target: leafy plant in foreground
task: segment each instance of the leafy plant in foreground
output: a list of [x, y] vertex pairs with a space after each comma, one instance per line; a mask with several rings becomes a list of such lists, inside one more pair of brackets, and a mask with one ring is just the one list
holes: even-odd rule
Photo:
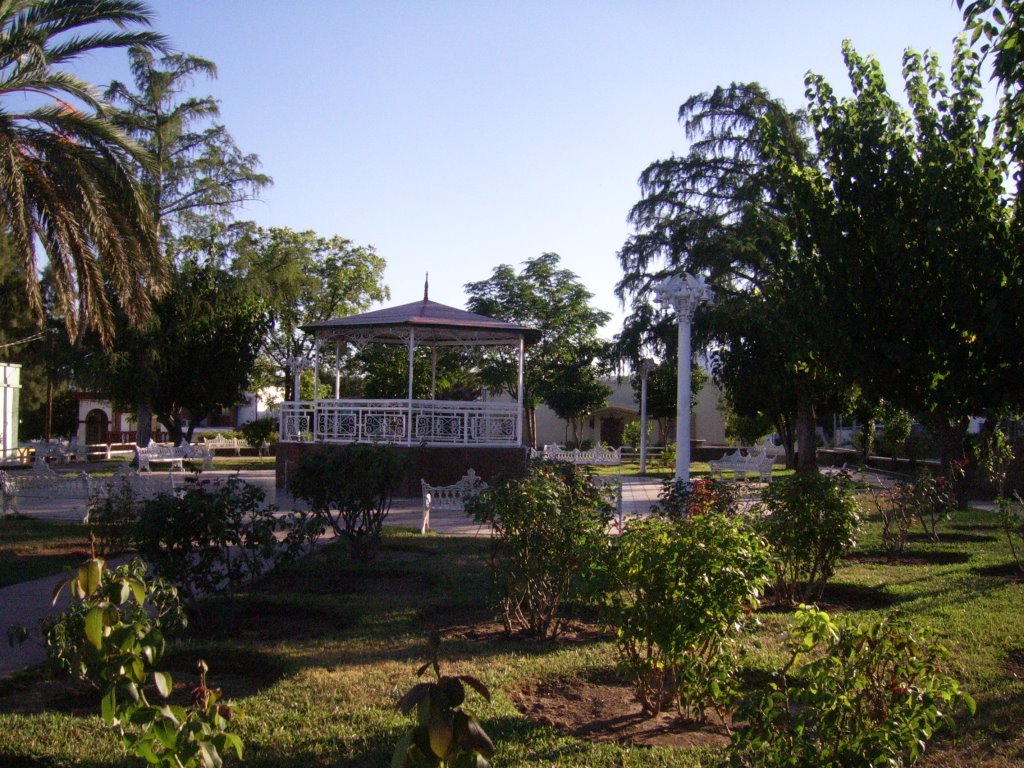
[[145, 581], [145, 565], [140, 561], [108, 571], [103, 560], [93, 557], [80, 566], [75, 576], [55, 589], [54, 602], [65, 585], [72, 591], [73, 605], [54, 624], [64, 628], [66, 642], [70, 629], [80, 628], [82, 634], [62, 647], [76, 650], [64, 660], [62, 665], [98, 685], [102, 692], [101, 715], [105, 722], [118, 728], [124, 748], [157, 768], [220, 768], [227, 749], [242, 757], [242, 739], [228, 731], [232, 708], [220, 702], [221, 693], [206, 686], [206, 664], [199, 661], [200, 685], [193, 691], [190, 706], [150, 703], [148, 688], [151, 684], [161, 698], [167, 699], [174, 685], [170, 674], [154, 669], [164, 653], [165, 642], [161, 628], [163, 606], [154, 608], [153, 601], [167, 588], [158, 581]]
[[760, 524], [760, 530], [771, 546], [775, 559], [775, 594], [778, 599], [793, 603], [819, 599], [843, 552], [856, 544], [855, 536], [860, 522], [858, 503], [854, 497], [851, 480], [844, 475], [832, 476], [802, 471], [790, 477], [774, 479], [763, 492], [760, 512], [765, 513]]
[[800, 606], [785, 642], [789, 658], [767, 687], [744, 698], [737, 712], [749, 725], [733, 734], [730, 752], [730, 764], [739, 768], [865, 768], [884, 765], [898, 768], [915, 763], [936, 731], [952, 725], [954, 712], [963, 705], [973, 715], [976, 704], [942, 668], [948, 653], [943, 647], [924, 641], [905, 617], [889, 617], [863, 628], [847, 620], [834, 620], [817, 608]]
[[610, 583], [604, 610], [606, 621], [614, 628], [620, 665], [633, 682], [636, 695], [646, 712], [654, 714], [673, 704], [692, 719], [705, 720], [705, 710], [712, 706], [721, 717], [735, 697], [736, 643], [745, 617], [756, 605], [771, 577], [771, 560], [764, 542], [740, 517], [709, 513], [682, 519], [657, 516], [631, 522], [619, 540], [609, 566]]
[[398, 707], [406, 716], [416, 709], [417, 724], [409, 729], [396, 746], [391, 764], [392, 768], [487, 768], [495, 751], [493, 743], [475, 717], [461, 710], [467, 685], [490, 702], [490, 692], [477, 678], [468, 675], [442, 676], [438, 660], [439, 636], [435, 634], [430, 637], [431, 660], [420, 667], [416, 676], [421, 676], [432, 667], [436, 678], [435, 682], [422, 682], [415, 685], [399, 700]]
[[585, 472], [569, 464], [542, 462], [531, 465], [524, 477], [502, 480], [466, 502], [466, 511], [479, 522], [492, 525], [491, 556], [498, 605], [507, 633], [520, 628], [533, 637], [555, 637], [563, 626], [562, 605], [575, 593], [582, 576], [592, 570], [608, 547], [607, 529], [611, 519], [613, 488], [598, 487]]

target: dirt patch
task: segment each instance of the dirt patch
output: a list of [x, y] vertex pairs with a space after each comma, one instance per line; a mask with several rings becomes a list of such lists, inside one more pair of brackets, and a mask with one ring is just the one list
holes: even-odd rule
[[1024, 679], [1024, 648], [1016, 648], [1008, 651], [1004, 664], [1004, 668], [1009, 676], [1017, 680]]
[[604, 670], [582, 679], [529, 682], [513, 697], [517, 708], [532, 721], [553, 727], [582, 739], [598, 742], [613, 742], [635, 746], [684, 747], [714, 747], [724, 745], [729, 741], [725, 726], [712, 712], [706, 725], [685, 719], [675, 712], [665, 712], [653, 717], [644, 713], [630, 686], [613, 671]]

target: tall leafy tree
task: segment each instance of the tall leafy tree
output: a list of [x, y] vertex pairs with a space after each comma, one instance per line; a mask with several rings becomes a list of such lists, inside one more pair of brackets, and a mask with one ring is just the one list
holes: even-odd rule
[[[377, 254], [373, 246], [360, 246], [341, 236], [323, 237], [312, 231], [297, 232], [287, 228], [250, 228], [238, 241], [232, 269], [245, 277], [266, 300], [270, 314], [270, 325], [262, 345], [260, 368], [261, 378], [266, 383], [283, 383], [288, 397], [292, 385], [291, 358], [311, 356], [313, 340], [301, 330], [301, 326], [365, 311], [374, 303], [389, 299], [390, 292], [383, 282], [385, 260]], [[324, 350], [329, 368], [333, 350]]]
[[239, 404], [250, 384], [268, 319], [263, 299], [235, 275], [210, 260], [186, 257], [175, 272], [170, 290], [155, 305], [149, 329], [143, 334], [122, 334], [114, 350], [94, 360], [91, 370], [87, 364], [80, 365], [79, 374], [88, 381], [90, 375], [104, 385], [116, 402], [129, 405], [144, 397], [152, 403], [153, 413], [175, 443], [191, 437], [197, 422], [216, 410]]
[[854, 95], [840, 100], [821, 76], [808, 76], [808, 94], [819, 163], [796, 172], [781, 155], [776, 167], [788, 201], [788, 216], [800, 242], [817, 253], [815, 278], [821, 302], [819, 321], [814, 325], [820, 354], [858, 385], [867, 401], [887, 400], [900, 408], [926, 414], [948, 460], [963, 458], [962, 439], [969, 415], [1005, 404], [1020, 373], [1020, 357], [1006, 342], [1021, 329], [1020, 259], [1010, 231], [1011, 210], [1005, 195], [1006, 159], [989, 138], [989, 119], [984, 115], [977, 56], [959, 42], [948, 81], [933, 54], [904, 54], [904, 75], [909, 112], [890, 96], [878, 61], [858, 54], [848, 42], [843, 47]]
[[133, 83], [111, 82], [105, 96], [116, 108], [111, 117], [121, 128], [149, 150], [153, 161], [139, 171], [159, 225], [162, 242], [173, 258], [178, 248], [174, 239], [190, 235], [208, 238], [218, 225], [231, 220], [238, 205], [253, 199], [272, 182], [270, 177], [260, 172], [258, 156], [241, 152], [224, 125], [215, 122], [219, 116], [219, 104], [212, 96], [198, 97], [189, 93], [197, 77], [213, 79], [218, 71], [212, 61], [184, 53], [156, 54], [148, 48], [134, 47], [128, 51]]
[[94, 329], [103, 343], [111, 342], [114, 302], [133, 323], [149, 313], [151, 298], [166, 285], [167, 269], [158, 252], [151, 205], [136, 178], [135, 169], [150, 162], [145, 152], [107, 118], [99, 91], [64, 67], [93, 51], [138, 46], [144, 51], [163, 44], [162, 37], [146, 29], [152, 16], [144, 4], [130, 0], [11, 0], [0, 4], [0, 224], [21, 264], [28, 303], [39, 323], [45, 316], [37, 269], [37, 243], [41, 245], [49, 262], [57, 310], [72, 337], [87, 329]]
[[[156, 54], [148, 48], [134, 47], [128, 51], [133, 83], [112, 82], [105, 94], [114, 106], [110, 115], [117, 125], [148, 151], [152, 161], [137, 167], [148, 202], [153, 213], [168, 270], [187, 253], [189, 259], [220, 259], [224, 245], [222, 235], [238, 204], [255, 197], [271, 180], [259, 171], [258, 157], [240, 152], [225, 127], [215, 121], [220, 114], [216, 99], [189, 95], [196, 77], [215, 77], [217, 67], [208, 60], [182, 53]], [[125, 333], [138, 337], [119, 340], [119, 357], [133, 350], [132, 368], [136, 384], [148, 381], [149, 387], [136, 386], [137, 441], [148, 443], [157, 387], [166, 385], [158, 372], [167, 370], [167, 365], [159, 359], [162, 354], [174, 360], [176, 350], [165, 345], [173, 338], [189, 336], [195, 329], [184, 324], [204, 322], [205, 318], [166, 314], [139, 330], [125, 329]], [[244, 350], [225, 349], [222, 354], [244, 354]], [[185, 385], [182, 377], [174, 377], [170, 381]], [[209, 377], [218, 375], [211, 369], [201, 375]]]
[[[756, 83], [736, 83], [690, 97], [678, 110], [690, 144], [687, 154], [652, 163], [639, 177], [642, 197], [629, 214], [636, 231], [618, 253], [624, 274], [615, 291], [632, 309], [617, 340], [618, 356], [637, 362], [644, 354], [670, 359], [675, 342], [674, 317], [658, 312], [652, 304], [653, 285], [669, 274], [679, 271], [705, 274], [716, 292], [714, 306], [703, 309], [694, 322], [698, 341], [712, 352], [712, 370], [733, 410], [742, 415], [768, 417], [783, 436], [791, 435], [794, 416], [802, 468], [815, 468], [815, 406], [832, 397], [838, 385], [812, 348], [806, 325], [815, 310], [804, 264], [815, 255], [795, 238], [779, 201], [779, 188], [771, 173], [769, 145], [798, 169], [813, 161], [801, 113], [793, 113]], [[792, 461], [792, 443], [786, 445]]]
[[[593, 381], [595, 365], [605, 352], [605, 346], [597, 336], [598, 330], [610, 317], [609, 313], [590, 306], [592, 295], [572, 272], [560, 266], [560, 257], [551, 252], [526, 261], [519, 275], [509, 264], [495, 267], [490, 278], [465, 285], [470, 311], [542, 330], [542, 338], [538, 343], [527, 348], [523, 400], [526, 411], [527, 440], [535, 444], [535, 409], [540, 402], [564, 402], [564, 392], [574, 381]], [[514, 356], [503, 351], [485, 355], [481, 367], [481, 378], [490, 389], [518, 397], [517, 362]], [[588, 387], [593, 396], [588, 410], [603, 405], [608, 393], [601, 395], [599, 387]], [[578, 403], [570, 410], [580, 412]]]

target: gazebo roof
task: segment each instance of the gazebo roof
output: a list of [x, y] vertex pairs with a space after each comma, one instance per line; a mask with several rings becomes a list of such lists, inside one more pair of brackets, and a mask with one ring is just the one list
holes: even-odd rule
[[540, 331], [441, 304], [425, 298], [423, 300], [303, 326], [304, 331], [314, 333], [320, 339], [339, 339], [360, 346], [368, 342], [407, 345], [411, 328], [417, 346], [482, 346], [515, 345], [522, 337], [528, 344], [540, 340]]

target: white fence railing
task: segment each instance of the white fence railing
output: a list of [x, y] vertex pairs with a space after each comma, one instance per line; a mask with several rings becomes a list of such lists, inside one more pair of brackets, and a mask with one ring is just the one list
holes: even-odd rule
[[282, 403], [280, 420], [280, 441], [285, 442], [303, 442], [310, 441], [334, 443], [371, 442], [411, 445], [518, 445], [518, 412], [517, 404], [464, 401], [386, 400], [322, 400]]

